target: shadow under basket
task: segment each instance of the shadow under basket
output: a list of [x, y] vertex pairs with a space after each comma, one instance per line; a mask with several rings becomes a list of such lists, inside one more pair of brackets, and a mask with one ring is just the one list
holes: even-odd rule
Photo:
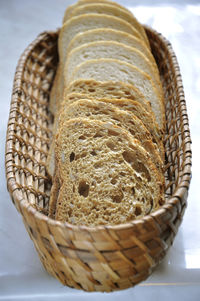
[[58, 62], [57, 45], [58, 32], [45, 32], [39, 35], [28, 47], [22, 55], [18, 63], [15, 76], [7, 133], [6, 150], [6, 172], [8, 189], [16, 207], [23, 217], [23, 221], [46, 270], [65, 285], [88, 291], [111, 291], [130, 287], [146, 279], [160, 262], [173, 242], [185, 211], [189, 185], [191, 177], [191, 141], [181, 76], [175, 55], [169, 42], [159, 34], [150, 28], [145, 27], [155, 59], [159, 69], [164, 91], [167, 123], [165, 136], [166, 166], [165, 174], [166, 182], [165, 196], [166, 202], [160, 209], [145, 217], [128, 223], [114, 226], [99, 226], [95, 227], [77, 226], [67, 223], [63, 223], [50, 219], [47, 215], [51, 184], [46, 172], [45, 165], [51, 137], [51, 131], [53, 119], [48, 110], [50, 92]]

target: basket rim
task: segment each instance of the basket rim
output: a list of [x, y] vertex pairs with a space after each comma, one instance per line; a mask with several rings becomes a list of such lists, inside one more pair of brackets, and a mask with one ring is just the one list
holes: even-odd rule
[[[173, 62], [176, 78], [178, 78], [179, 84], [177, 89], [177, 93], [180, 101], [181, 109], [181, 115], [184, 116], [184, 139], [187, 139], [187, 150], [184, 152], [187, 153], [187, 158], [183, 163], [182, 178], [175, 191], [168, 201], [157, 210], [137, 220], [134, 220], [130, 222], [116, 225], [102, 225], [94, 226], [76, 225], [65, 222], [60, 222], [49, 217], [35, 209], [27, 200], [23, 198], [22, 194], [15, 179], [14, 167], [10, 161], [10, 155], [12, 152], [13, 147], [12, 130], [10, 136], [9, 131], [12, 124], [9, 122], [11, 115], [9, 117], [7, 130], [5, 158], [6, 166], [7, 187], [12, 199], [18, 204], [23, 207], [37, 219], [48, 223], [52, 226], [66, 228], [75, 231], [83, 230], [93, 232], [99, 231], [103, 229], [112, 230], [116, 231], [129, 228], [158, 218], [169, 210], [169, 211], [182, 199], [186, 200], [187, 198], [191, 177], [191, 142], [188, 117], [183, 88], [179, 65], [171, 44], [162, 34], [148, 26], [144, 25], [144, 29], [148, 32], [158, 36], [161, 41], [166, 47]], [[20, 57], [17, 66], [15, 75], [12, 95], [23, 90], [20, 86], [21, 80], [17, 72], [23, 72], [24, 65], [30, 54], [34, 50], [35, 46], [41, 42], [47, 35], [57, 35], [59, 30], [53, 31], [45, 31], [39, 34], [34, 41], [29, 44]], [[17, 117], [17, 114], [14, 100], [12, 96], [10, 108], [10, 115], [12, 114], [12, 120]]]

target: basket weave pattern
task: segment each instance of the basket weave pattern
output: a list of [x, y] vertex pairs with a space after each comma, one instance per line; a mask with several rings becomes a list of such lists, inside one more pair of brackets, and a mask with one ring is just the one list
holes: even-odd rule
[[162, 259], [173, 242], [185, 211], [188, 191], [191, 175], [191, 141], [181, 76], [175, 55], [168, 41], [151, 29], [145, 27], [159, 69], [164, 90], [166, 109], [166, 133], [165, 138], [166, 160], [166, 203], [157, 211], [141, 219], [126, 224], [114, 226], [100, 226], [93, 228], [82, 226], [76, 226], [56, 221], [47, 217], [49, 197], [51, 185], [45, 170], [45, 163], [51, 137], [52, 117], [48, 110], [49, 95], [58, 62], [57, 49], [57, 32], [43, 32], [25, 51], [19, 61], [15, 75], [11, 106], [7, 132], [6, 157], [6, 172], [8, 188], [12, 199], [16, 207], [21, 214], [28, 233], [33, 241], [42, 262], [47, 271], [58, 279], [65, 285], [88, 291], [110, 291], [130, 287], [147, 278]]

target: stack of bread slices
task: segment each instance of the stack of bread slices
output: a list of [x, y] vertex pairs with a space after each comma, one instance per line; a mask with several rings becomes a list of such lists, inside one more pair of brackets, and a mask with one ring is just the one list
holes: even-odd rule
[[130, 222], [135, 219], [140, 218], [158, 209], [164, 202], [164, 156], [163, 135], [165, 128], [165, 113], [162, 87], [157, 66], [151, 51], [150, 45], [144, 29], [129, 10], [112, 1], [79, 0], [76, 4], [72, 5], [66, 10], [58, 39], [59, 62], [50, 97], [50, 109], [54, 116], [53, 138], [50, 148], [47, 161], [47, 170], [52, 179], [52, 186], [49, 207], [49, 216], [57, 220], [78, 225], [94, 226], [107, 224], [112, 225]]

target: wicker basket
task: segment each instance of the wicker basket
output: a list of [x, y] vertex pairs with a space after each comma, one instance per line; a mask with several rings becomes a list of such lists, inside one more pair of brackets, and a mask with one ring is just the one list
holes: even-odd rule
[[28, 233], [33, 241], [42, 263], [48, 272], [61, 281], [64, 285], [88, 291], [110, 291], [127, 288], [134, 285], [147, 278], [162, 259], [173, 242], [185, 211], [189, 185], [191, 177], [191, 141], [181, 76], [175, 55], [169, 42], [150, 28], [145, 27], [156, 60], [160, 71], [165, 97], [167, 123], [165, 140], [166, 158], [166, 203], [157, 211], [141, 219], [123, 225], [90, 227], [73, 225], [56, 221], [47, 217], [49, 199], [51, 184], [47, 176], [45, 165], [51, 135], [52, 117], [48, 110], [49, 94], [56, 69], [58, 60], [57, 51], [57, 32], [44, 32], [27, 48], [20, 58], [15, 75], [11, 106], [7, 132], [6, 155], [6, 172], [8, 188], [12, 199], [16, 207], [21, 214]]

